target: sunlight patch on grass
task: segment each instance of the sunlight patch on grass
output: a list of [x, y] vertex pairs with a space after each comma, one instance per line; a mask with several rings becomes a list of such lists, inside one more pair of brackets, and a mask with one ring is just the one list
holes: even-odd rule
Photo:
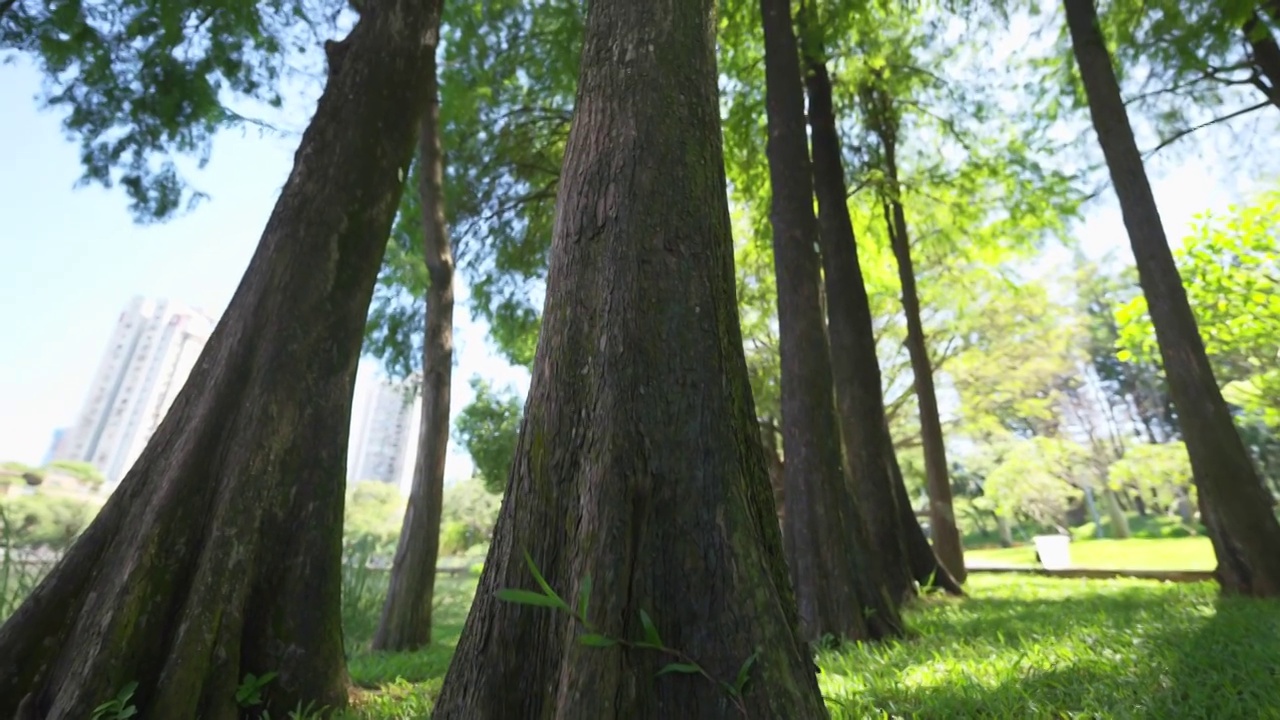
[[[1070, 544], [1070, 560], [1073, 567], [1095, 569], [1141, 570], [1212, 570], [1217, 566], [1211, 543], [1206, 536], [1174, 538], [1114, 540], [1110, 539], [1079, 541]], [[1016, 566], [1037, 566], [1034, 546], [1029, 544], [1007, 548], [970, 550], [965, 553], [967, 561]]]

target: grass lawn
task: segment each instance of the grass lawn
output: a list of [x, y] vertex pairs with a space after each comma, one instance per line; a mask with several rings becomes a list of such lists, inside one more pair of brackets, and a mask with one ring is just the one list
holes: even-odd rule
[[[1070, 544], [1070, 560], [1073, 567], [1095, 569], [1152, 570], [1212, 570], [1217, 566], [1210, 540], [1205, 536], [1171, 538], [1114, 540], [1108, 539], [1078, 541]], [[966, 560], [976, 563], [1036, 566], [1034, 545], [1028, 544], [1007, 548], [966, 550]]]
[[[975, 575], [968, 584], [969, 597], [961, 599], [931, 598], [918, 602], [907, 614], [914, 636], [899, 642], [848, 647], [819, 653], [819, 682], [834, 718], [1137, 718], [1160, 720], [1175, 718], [1280, 718], [1280, 603], [1219, 598], [1212, 584], [1172, 584], [1138, 580], [1074, 580]], [[349, 663], [352, 676], [362, 687], [347, 718], [366, 720], [426, 718], [457, 638], [476, 580], [442, 578], [435, 646], [420, 653], [378, 655], [356, 652]]]

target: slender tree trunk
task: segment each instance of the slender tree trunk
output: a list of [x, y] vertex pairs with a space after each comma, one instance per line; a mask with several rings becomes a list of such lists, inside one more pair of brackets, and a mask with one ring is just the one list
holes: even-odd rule
[[1201, 514], [1210, 531], [1219, 560], [1218, 579], [1224, 591], [1262, 596], [1280, 596], [1280, 525], [1221, 395], [1161, 223], [1160, 217], [1121, 97], [1111, 60], [1098, 25], [1093, 0], [1065, 0], [1068, 24], [1094, 124], [1118, 196], [1175, 405], [1200, 496], [1208, 511]]
[[438, 557], [444, 474], [449, 434], [450, 397], [453, 356], [454, 260], [446, 226], [443, 190], [443, 156], [440, 139], [438, 79], [434, 57], [426, 79], [427, 110], [421, 123], [417, 180], [422, 214], [424, 255], [428, 276], [424, 346], [422, 417], [413, 484], [404, 519], [379, 627], [373, 639], [372, 649], [397, 651], [414, 650], [431, 642], [433, 597]]
[[1002, 515], [997, 514], [996, 519], [1000, 540], [1001, 547], [1007, 548], [1013, 545], [1012, 529], [1009, 519]]
[[1121, 505], [1118, 495], [1115, 491], [1108, 488], [1104, 490], [1104, 496], [1111, 521], [1114, 538], [1119, 539], [1127, 539], [1131, 537], [1131, 530], [1127, 518]]
[[330, 45], [330, 80], [295, 157], [295, 164], [239, 288], [178, 398], [135, 465], [84, 534], [0, 631], [0, 718], [83, 720], [130, 682], [139, 683], [132, 700], [141, 718], [240, 718], [235, 691], [244, 674], [280, 673], [267, 689], [266, 707], [281, 717], [300, 703], [339, 708], [346, 704], [347, 687], [339, 613], [342, 506], [352, 389], [368, 306], [425, 101], [417, 88], [432, 51], [426, 37], [441, 4], [386, 0], [369, 9], [345, 41]]
[[930, 500], [930, 519], [934, 530], [934, 543], [939, 557], [947, 568], [960, 567], [959, 577], [963, 578], [963, 552], [954, 513], [945, 444], [933, 379], [933, 373], [924, 334], [910, 248], [910, 243], [903, 205], [898, 198], [899, 188], [893, 139], [886, 141], [886, 165], [892, 196], [886, 204], [886, 219], [891, 244], [897, 263], [902, 293], [902, 302], [908, 326], [907, 345], [912, 367], [920, 417], [921, 437], [926, 473], [926, 487]]
[[656, 674], [672, 657], [643, 647], [586, 647], [573, 620], [548, 608], [503, 602], [494, 596], [500, 588], [537, 588], [525, 562], [526, 551], [558, 594], [575, 602], [589, 589], [588, 618], [600, 634], [642, 641], [641, 610], [651, 617], [664, 644], [688, 654], [715, 679], [732, 683], [746, 660], [758, 651], [742, 701], [756, 717], [825, 718], [809, 647], [802, 641], [782, 551], [738, 322], [716, 82], [714, 0], [596, 0], [588, 5], [575, 116], [566, 146], [541, 333], [512, 473], [476, 598], [433, 714], [434, 719], [503, 720], [526, 718], [732, 718], [739, 712], [723, 687], [698, 675]]
[[[827, 311], [830, 348], [840, 427], [851, 478], [871, 538], [880, 555], [885, 580], [893, 598], [904, 598], [913, 593], [912, 580], [956, 587], [955, 577], [965, 575], [956, 524], [934, 526], [935, 547], [952, 549], [954, 565], [942, 571], [911, 507], [887, 427], [873, 323], [847, 204], [847, 191], [832, 101], [831, 83], [822, 51], [806, 48], [806, 57], [814, 184], [819, 207], [819, 236], [828, 301]], [[908, 536], [923, 546], [921, 574], [914, 572], [908, 553]], [[945, 502], [950, 507], [949, 486]], [[902, 485], [900, 498], [895, 484]]]
[[833, 378], [820, 298], [819, 258], [815, 248], [820, 236], [813, 211], [814, 195], [804, 113], [804, 90], [789, 0], [761, 0], [764, 36], [768, 133], [767, 152], [772, 193], [771, 221], [777, 283], [785, 484], [788, 505], [784, 537], [805, 637], [812, 640], [827, 634], [854, 639], [878, 638], [902, 631], [896, 605], [902, 598], [901, 582], [887, 584], [878, 557], [869, 553], [871, 539], [845, 476], [832, 390]]

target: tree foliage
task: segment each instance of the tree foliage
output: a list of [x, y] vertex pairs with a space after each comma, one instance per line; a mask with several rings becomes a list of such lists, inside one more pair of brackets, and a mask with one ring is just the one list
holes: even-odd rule
[[511, 389], [497, 389], [481, 378], [473, 378], [470, 383], [475, 393], [474, 401], [462, 410], [456, 420], [454, 435], [472, 458], [477, 475], [489, 493], [502, 493], [505, 489], [516, 447], [522, 413], [523, 401]]
[[220, 0], [211, 3], [173, 2], [48, 2], [17, 0], [0, 15], [0, 53], [19, 54], [34, 63], [46, 79], [39, 102], [62, 113], [65, 132], [79, 142], [84, 184], [124, 187], [135, 219], [140, 222], [166, 221], [204, 196], [190, 186], [176, 158], [194, 157], [200, 167], [208, 161], [214, 136], [220, 130], [247, 122], [246, 114], [281, 106], [291, 61], [307, 55], [316, 62], [322, 30], [335, 28], [346, 4], [335, 0]]
[[[1280, 428], [1280, 191], [1272, 190], [1257, 196], [1248, 205], [1231, 207], [1223, 215], [1201, 214], [1175, 256], [1217, 378], [1230, 402], [1274, 428]], [[1120, 330], [1120, 358], [1150, 361], [1157, 357], [1154, 332], [1147, 314], [1145, 299], [1140, 294], [1114, 311]]]

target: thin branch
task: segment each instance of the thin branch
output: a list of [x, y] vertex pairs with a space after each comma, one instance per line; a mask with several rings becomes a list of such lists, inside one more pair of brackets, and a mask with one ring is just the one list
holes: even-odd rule
[[16, 4], [16, 0], [0, 0], [0, 19]]
[[1273, 105], [1272, 101], [1267, 100], [1195, 126], [1177, 132], [1162, 141], [1153, 148], [1143, 154], [1143, 160], [1149, 159], [1158, 152], [1190, 134], [1214, 125], [1219, 124]]

